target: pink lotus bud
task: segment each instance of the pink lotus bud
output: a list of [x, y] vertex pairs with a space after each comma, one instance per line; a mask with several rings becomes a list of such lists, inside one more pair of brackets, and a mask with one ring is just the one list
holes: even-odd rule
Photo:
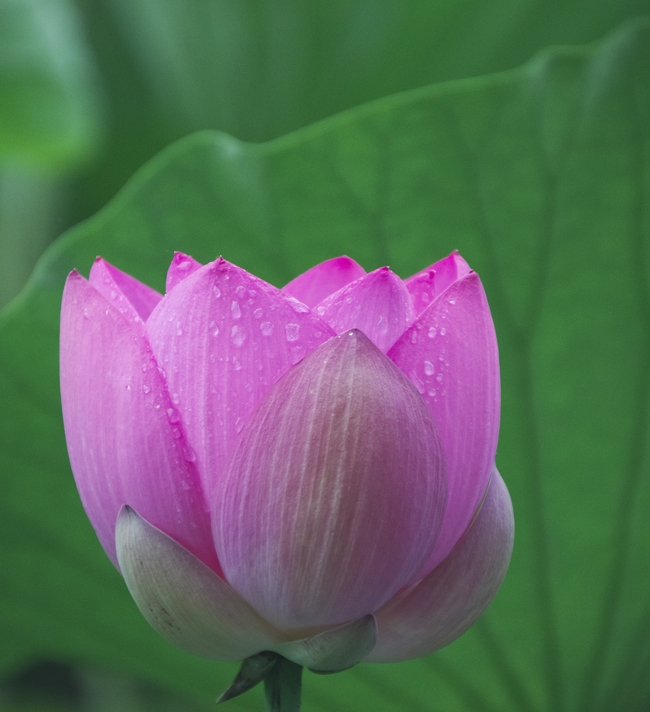
[[61, 322], [61, 392], [69, 456], [83, 505], [105, 551], [122, 574], [135, 601], [152, 626], [179, 647], [213, 659], [243, 659], [269, 650], [317, 671], [341, 670], [358, 662], [403, 660], [437, 650], [463, 633], [488, 605], [505, 576], [513, 540], [513, 516], [508, 492], [494, 465], [500, 409], [498, 358], [494, 328], [481, 282], [457, 253], [404, 281], [385, 267], [368, 274], [345, 256], [318, 265], [280, 290], [222, 259], [203, 266], [186, 255], [176, 254], [170, 268], [164, 297], [98, 258], [87, 281], [74, 271], [65, 286]]

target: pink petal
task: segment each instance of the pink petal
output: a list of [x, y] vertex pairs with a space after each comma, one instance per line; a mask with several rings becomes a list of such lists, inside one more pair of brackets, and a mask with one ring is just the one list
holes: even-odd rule
[[396, 662], [422, 656], [446, 646], [465, 632], [479, 617], [496, 594], [505, 576], [511, 556], [514, 533], [514, 519], [509, 493], [501, 477], [495, 468], [483, 506], [471, 526], [444, 561], [416, 586], [394, 597], [377, 612], [378, 638], [375, 648], [366, 659], [367, 662]]
[[201, 267], [200, 263], [190, 256], [180, 252], [175, 252], [167, 274], [166, 283], [166, 293], [169, 293], [178, 283]]
[[150, 317], [146, 326], [148, 337], [160, 365], [164, 368], [172, 399], [178, 407], [186, 433], [197, 455], [197, 464], [208, 498], [225, 465], [233, 444], [260, 398], [291, 366], [329, 338], [333, 332], [306, 307], [277, 289], [232, 264], [221, 259], [202, 267], [176, 285]]
[[129, 275], [121, 271], [98, 256], [92, 267], [89, 276], [89, 283], [112, 304], [127, 320], [134, 322], [146, 320], [157, 304], [162, 298], [161, 294]]
[[116, 531], [116, 547], [121, 571], [131, 594], [143, 615], [154, 629], [172, 643], [197, 656], [219, 660], [239, 660], [268, 649], [283, 640], [283, 636], [259, 616], [228, 584], [185, 548], [145, 520], [130, 507], [123, 507], [118, 517]]
[[448, 500], [443, 527], [434, 551], [419, 575], [424, 576], [446, 557], [469, 524], [487, 486], [495, 456], [499, 426], [500, 392], [497, 342], [487, 301], [478, 275], [472, 272], [448, 287], [420, 316], [389, 352], [389, 357], [408, 375], [429, 405], [442, 440], [448, 479]]
[[329, 295], [337, 291], [349, 283], [365, 275], [365, 271], [358, 263], [346, 256], [341, 256], [322, 262], [294, 279], [285, 286], [282, 291], [292, 296], [308, 306], [313, 308]]
[[448, 288], [451, 284], [469, 274], [471, 270], [468, 264], [455, 250], [452, 254], [408, 278], [405, 282], [413, 300], [413, 306], [417, 317], [438, 296]]
[[115, 524], [119, 509], [124, 503], [134, 506], [154, 525], [178, 541], [216, 571], [220, 571], [211, 538], [207, 509], [194, 463], [194, 456], [186, 441], [179, 418], [150, 349], [138, 325], [131, 323], [85, 279], [74, 271], [67, 280], [62, 303], [60, 361], [61, 393], [66, 436], [71, 465], [83, 505], [104, 549], [116, 566]]
[[353, 282], [331, 295], [315, 308], [316, 313], [338, 333], [353, 329], [360, 329], [382, 351], [387, 351], [408, 326], [413, 317], [411, 299], [408, 291], [401, 279], [387, 268], [383, 267]]
[[358, 330], [331, 339], [292, 369], [264, 396], [243, 432], [214, 497], [214, 537], [227, 580], [270, 622], [283, 629], [343, 623], [374, 611], [410, 580], [427, 558], [436, 539], [445, 503], [445, 477], [439, 440], [430, 411], [409, 380]]

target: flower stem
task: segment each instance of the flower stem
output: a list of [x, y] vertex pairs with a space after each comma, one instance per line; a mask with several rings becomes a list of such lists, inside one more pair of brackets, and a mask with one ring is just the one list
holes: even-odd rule
[[302, 666], [295, 663], [285, 658], [281, 657], [271, 671], [264, 679], [266, 706], [266, 712], [300, 712]]

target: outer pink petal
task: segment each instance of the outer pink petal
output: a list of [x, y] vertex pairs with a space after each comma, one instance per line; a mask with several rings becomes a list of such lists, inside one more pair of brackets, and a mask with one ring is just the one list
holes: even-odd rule
[[383, 267], [353, 282], [327, 298], [316, 307], [316, 313], [333, 328], [337, 334], [355, 328], [360, 330], [373, 341], [380, 350], [386, 352], [412, 321], [413, 315], [411, 301], [408, 290], [401, 279], [387, 268]]
[[169, 293], [178, 283], [197, 270], [203, 265], [190, 256], [180, 252], [175, 252], [167, 274], [166, 283], [166, 293]]
[[448, 288], [451, 284], [469, 274], [471, 270], [469, 266], [456, 250], [447, 257], [435, 263], [405, 280], [408, 289], [411, 295], [416, 316], [420, 314], [433, 300]]
[[163, 300], [147, 322], [147, 333], [159, 363], [165, 370], [172, 400], [178, 407], [186, 433], [197, 455], [197, 464], [207, 496], [211, 498], [212, 487], [224, 468], [234, 442], [260, 398], [290, 367], [330, 337], [334, 333], [304, 305], [238, 267], [220, 259], [199, 269], [179, 283]]
[[266, 622], [227, 583], [182, 546], [146, 521], [131, 508], [124, 506], [119, 514], [116, 529], [116, 547], [121, 571], [131, 594], [143, 615], [153, 628], [172, 643], [195, 655], [218, 660], [240, 660], [263, 650], [267, 650], [286, 639]]
[[62, 303], [60, 363], [62, 405], [67, 443], [72, 468], [83, 505], [107, 554], [116, 566], [115, 527], [117, 514], [123, 503], [135, 507], [154, 525], [179, 542], [216, 571], [220, 571], [211, 538], [207, 509], [194, 463], [194, 456], [185, 439], [177, 412], [150, 349], [137, 324], [132, 324], [87, 281], [74, 271], [67, 280]]
[[358, 263], [346, 256], [341, 256], [322, 262], [294, 279], [281, 290], [312, 308], [318, 304], [328, 296], [337, 291], [349, 283], [365, 275], [365, 271]]
[[471, 526], [444, 561], [415, 587], [394, 597], [375, 614], [378, 622], [378, 639], [375, 647], [365, 660], [369, 662], [390, 662], [401, 661], [425, 655], [446, 646], [461, 635], [478, 619], [497, 592], [505, 576], [510, 560], [514, 534], [514, 519], [509, 493], [500, 475], [495, 469], [484, 504]]
[[144, 322], [162, 298], [161, 294], [98, 257], [93, 264], [89, 277], [90, 284], [112, 304], [127, 320], [134, 322], [140, 321]]
[[338, 624], [373, 612], [406, 584], [425, 561], [434, 544], [445, 503], [445, 479], [440, 446], [431, 413], [409, 380], [358, 330], [331, 339], [287, 373], [262, 400], [237, 443], [229, 465], [215, 493], [214, 537], [227, 580], [269, 621], [282, 629]]
[[469, 524], [487, 486], [495, 456], [499, 426], [500, 394], [498, 354], [495, 332], [487, 301], [478, 275], [473, 272], [450, 285], [420, 316], [389, 352], [389, 357], [409, 376], [431, 408], [443, 444], [448, 480], [448, 500], [443, 527], [434, 551], [420, 573], [422, 577], [445, 558]]

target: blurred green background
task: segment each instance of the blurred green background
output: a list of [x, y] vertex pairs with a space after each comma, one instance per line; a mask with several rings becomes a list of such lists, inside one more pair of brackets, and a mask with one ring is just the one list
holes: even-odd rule
[[[0, 670], [5, 676], [0, 697], [1, 710], [198, 710], [220, 691], [235, 667], [192, 660], [156, 637], [140, 619], [119, 578], [104, 558], [77, 500], [65, 452], [57, 393], [57, 313], [65, 274], [74, 266], [86, 274], [96, 253], [162, 290], [166, 265], [176, 248], [208, 261], [219, 253], [279, 285], [320, 259], [347, 251], [368, 269], [387, 262], [404, 277], [458, 247], [483, 277], [498, 329], [503, 373], [503, 423], [498, 462], [515, 501], [517, 539], [511, 572], [488, 615], [475, 629], [441, 653], [404, 665], [361, 666], [335, 677], [306, 679], [305, 710], [454, 710], [597, 711], [650, 709], [650, 617], [648, 415], [650, 356], [650, 168], [650, 30], [639, 17], [650, 12], [648, 0], [542, 1], [267, 0], [0, 0], [0, 306], [18, 294], [40, 254], [55, 237], [73, 228], [46, 253], [27, 288], [0, 315]], [[141, 166], [175, 140], [204, 128], [229, 134], [202, 133], [174, 146], [145, 167], [108, 208], [78, 227], [107, 204]], [[262, 698], [256, 693], [229, 703], [232, 710], [259, 710]], [[429, 87], [361, 107], [327, 120], [334, 113], [417, 87]]]

